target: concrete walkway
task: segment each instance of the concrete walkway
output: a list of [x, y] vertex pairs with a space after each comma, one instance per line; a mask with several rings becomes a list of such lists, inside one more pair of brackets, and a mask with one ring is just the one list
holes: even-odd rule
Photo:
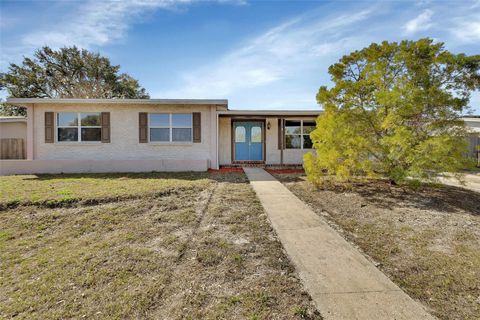
[[321, 218], [277, 180], [263, 169], [257, 168], [243, 168], [248, 177], [287, 253], [294, 264], [307, 290], [312, 297], [319, 311], [325, 319], [339, 319], [343, 320], [356, 319], [393, 320], [436, 319], [424, 310], [423, 306], [413, 300], [380, 271], [356, 249], [342, 237]]

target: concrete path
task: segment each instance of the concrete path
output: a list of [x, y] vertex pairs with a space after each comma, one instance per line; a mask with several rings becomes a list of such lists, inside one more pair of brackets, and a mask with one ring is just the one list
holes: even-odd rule
[[296, 267], [307, 290], [312, 297], [319, 311], [325, 319], [337, 319], [341, 320], [358, 319], [391, 320], [436, 319], [424, 310], [423, 306], [413, 300], [380, 271], [356, 249], [342, 237], [321, 218], [277, 180], [263, 169], [257, 168], [244, 168], [246, 173], [287, 253]]

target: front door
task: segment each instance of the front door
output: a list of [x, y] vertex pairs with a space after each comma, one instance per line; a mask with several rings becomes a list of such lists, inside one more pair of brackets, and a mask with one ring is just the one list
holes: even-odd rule
[[234, 122], [234, 161], [263, 161], [263, 129], [263, 122], [252, 122]]

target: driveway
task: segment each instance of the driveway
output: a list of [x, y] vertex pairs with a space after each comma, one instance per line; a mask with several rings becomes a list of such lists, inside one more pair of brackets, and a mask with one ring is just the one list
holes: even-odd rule
[[480, 192], [480, 171], [476, 171], [471, 173], [465, 174], [465, 184], [463, 185], [459, 183], [456, 179], [449, 177], [444, 177], [440, 178], [440, 181], [444, 184], [449, 185], [456, 186], [474, 191], [479, 192]]

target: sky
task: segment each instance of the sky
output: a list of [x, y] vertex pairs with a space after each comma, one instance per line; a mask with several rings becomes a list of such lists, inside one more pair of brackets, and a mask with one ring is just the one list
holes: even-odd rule
[[[0, 1], [0, 72], [6, 72], [9, 63], [20, 63], [24, 56], [32, 56], [35, 49], [45, 45], [55, 48], [74, 45], [98, 52], [121, 66], [121, 71], [129, 74], [140, 81], [152, 98], [211, 98], [228, 99], [230, 109], [318, 109], [315, 96], [321, 85], [332, 86], [327, 69], [344, 55], [367, 46], [373, 42], [411, 40], [428, 37], [445, 44], [446, 49], [454, 53], [480, 54], [480, 0], [433, 1], [312, 1], [187, 0], [77, 1]], [[473, 113], [480, 115], [480, 92], [472, 95], [471, 104]]]

